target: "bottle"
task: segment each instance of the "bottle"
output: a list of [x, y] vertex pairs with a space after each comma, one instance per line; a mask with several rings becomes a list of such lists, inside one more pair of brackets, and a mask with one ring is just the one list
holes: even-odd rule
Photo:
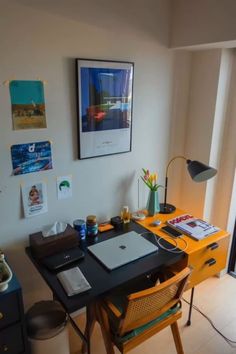
[[124, 206], [121, 212], [121, 218], [123, 219], [123, 223], [129, 223], [130, 221], [130, 215], [129, 208], [128, 206]]
[[95, 215], [89, 215], [88, 217], [87, 215], [86, 222], [87, 232], [87, 236], [96, 236], [98, 233], [98, 227], [97, 220]]

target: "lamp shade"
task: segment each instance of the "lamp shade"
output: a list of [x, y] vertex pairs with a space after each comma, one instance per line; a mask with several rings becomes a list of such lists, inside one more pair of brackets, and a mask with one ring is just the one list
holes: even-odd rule
[[192, 179], [196, 182], [203, 182], [211, 178], [216, 175], [217, 171], [217, 170], [198, 161], [195, 161], [187, 160], [187, 168], [190, 175]]

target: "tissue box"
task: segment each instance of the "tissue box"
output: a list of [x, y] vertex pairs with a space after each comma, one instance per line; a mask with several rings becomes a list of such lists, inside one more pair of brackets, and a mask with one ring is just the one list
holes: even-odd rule
[[40, 259], [71, 248], [78, 246], [79, 242], [78, 236], [76, 231], [68, 224], [64, 232], [58, 234], [53, 236], [47, 237], [43, 237], [42, 232], [40, 232], [29, 235], [29, 241], [32, 252], [35, 258]]

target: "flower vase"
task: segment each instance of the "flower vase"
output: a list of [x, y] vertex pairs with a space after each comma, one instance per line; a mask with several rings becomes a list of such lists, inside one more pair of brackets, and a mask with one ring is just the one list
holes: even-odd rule
[[153, 216], [160, 211], [160, 206], [159, 202], [158, 191], [156, 191], [150, 190], [148, 199], [147, 206], [148, 216]]

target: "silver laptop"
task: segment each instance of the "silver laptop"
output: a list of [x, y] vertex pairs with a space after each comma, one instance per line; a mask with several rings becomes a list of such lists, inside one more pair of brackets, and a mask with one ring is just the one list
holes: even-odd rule
[[157, 251], [158, 247], [135, 232], [133, 231], [121, 235], [88, 247], [88, 250], [106, 267], [110, 270], [112, 270], [126, 264], [145, 256]]

